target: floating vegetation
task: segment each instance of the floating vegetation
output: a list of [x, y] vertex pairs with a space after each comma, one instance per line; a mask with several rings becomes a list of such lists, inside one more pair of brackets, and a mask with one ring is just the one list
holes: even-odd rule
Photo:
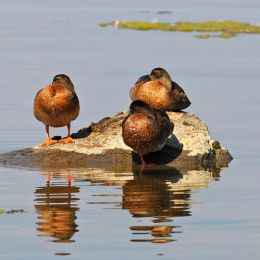
[[209, 37], [213, 37], [209, 34], [199, 34], [195, 35], [196, 38], [203, 39], [208, 39]]
[[142, 31], [153, 30], [169, 31], [188, 32], [201, 32], [216, 33], [214, 34], [201, 34], [195, 35], [196, 38], [205, 39], [212, 37], [219, 37], [227, 39], [235, 36], [238, 34], [260, 34], [260, 26], [244, 22], [232, 21], [216, 21], [194, 22], [178, 22], [174, 24], [168, 23], [155, 22], [135, 21], [113, 21], [106, 23], [100, 23], [99, 25], [102, 27], [113, 26], [117, 28], [123, 29], [144, 30]]
[[218, 37], [225, 38], [226, 39], [231, 38], [237, 35], [233, 33], [223, 33], [218, 35], [220, 36]]
[[14, 209], [7, 211], [3, 209], [0, 209], [0, 214], [12, 214], [19, 213], [23, 213], [26, 212], [22, 209]]
[[196, 38], [203, 39], [207, 39], [211, 37], [211, 38], [214, 37], [218, 37], [226, 39], [228, 39], [236, 36], [236, 34], [232, 33], [222, 33], [220, 34], [199, 34], [195, 35]]
[[171, 31], [172, 29], [172, 25], [167, 23], [151, 22], [147, 22], [129, 21], [111, 21], [113, 22], [103, 23], [98, 24], [102, 27], [113, 26], [122, 29], [145, 30], [156, 30]]

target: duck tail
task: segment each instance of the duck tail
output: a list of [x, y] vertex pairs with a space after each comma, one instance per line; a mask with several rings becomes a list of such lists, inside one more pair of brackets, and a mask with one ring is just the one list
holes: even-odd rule
[[184, 109], [190, 106], [191, 105], [191, 101], [189, 99], [186, 95], [184, 95], [183, 100], [183, 108], [181, 109]]

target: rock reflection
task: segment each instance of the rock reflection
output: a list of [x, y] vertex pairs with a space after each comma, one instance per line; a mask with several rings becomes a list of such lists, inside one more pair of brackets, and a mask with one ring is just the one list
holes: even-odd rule
[[61, 170], [55, 174], [47, 181], [45, 186], [36, 188], [36, 203], [35, 208], [38, 214], [37, 230], [40, 236], [50, 237], [52, 242], [75, 242], [71, 239], [76, 231], [77, 233], [76, 214], [78, 209], [77, 200], [77, 193], [79, 193], [79, 187], [72, 185], [70, 176], [74, 176], [76, 182], [80, 181], [81, 185], [86, 181], [95, 186], [113, 186], [112, 190], [104, 187], [104, 193], [98, 194], [92, 194], [94, 200], [86, 202], [90, 205], [96, 204], [103, 208], [110, 209], [122, 209], [127, 211], [133, 218], [136, 222], [128, 227], [131, 233], [130, 242], [169, 243], [178, 239], [178, 233], [182, 233], [182, 227], [178, 225], [177, 218], [187, 217], [192, 215], [191, 206], [197, 202], [192, 199], [192, 194], [200, 189], [208, 187], [209, 182], [213, 179], [218, 180], [220, 170], [208, 171], [210, 170], [178, 170], [172, 167], [159, 165], [147, 166], [141, 169], [134, 164], [132, 170], [120, 168], [112, 170], [102, 169], [73, 169], [73, 172]]
[[[115, 207], [121, 206], [123, 210], [127, 210], [137, 221], [137, 225], [128, 227], [136, 238], [129, 240], [133, 242], [168, 243], [176, 240], [174, 233], [181, 233], [181, 226], [171, 225], [175, 218], [191, 216], [191, 206], [196, 202], [192, 200], [192, 193], [199, 189], [207, 187], [210, 180], [219, 178], [219, 170], [211, 171], [204, 170], [196, 171], [188, 171], [181, 173], [173, 167], [163, 166], [148, 166], [141, 170], [134, 165], [133, 170], [133, 174], [118, 172], [113, 173], [95, 169], [95, 174], [91, 172], [85, 174], [85, 179], [96, 185], [115, 185], [122, 186], [122, 200], [118, 201], [119, 196], [112, 194], [103, 194], [95, 195], [103, 198], [103, 201], [90, 202], [90, 204], [101, 204], [105, 205], [109, 204]], [[111, 196], [117, 199], [117, 201], [111, 202]], [[151, 221], [151, 225], [147, 225], [147, 221]], [[146, 225], [138, 224], [145, 221]], [[84, 176], [78, 174], [82, 180]], [[106, 197], [108, 201], [104, 201]]]
[[59, 242], [63, 243], [74, 242], [71, 238], [73, 237], [74, 233], [78, 231], [76, 221], [76, 213], [78, 209], [76, 201], [80, 199], [75, 196], [79, 191], [79, 187], [73, 186], [70, 180], [65, 181], [57, 174], [53, 174], [52, 178], [49, 178], [44, 187], [37, 187], [35, 192], [36, 196], [36, 203], [35, 208], [38, 215], [37, 230], [39, 232], [39, 236], [45, 236], [53, 239], [49, 241], [55, 242]]
[[130, 230], [134, 231], [132, 233], [132, 234], [137, 235], [150, 235], [156, 238], [150, 239], [133, 239], [130, 241], [135, 242], [142, 242], [161, 243], [165, 243], [175, 241], [174, 239], [171, 239], [167, 237], [171, 237], [173, 233], [178, 233], [173, 231], [173, 229], [177, 227], [173, 226], [159, 225], [161, 226], [130, 226]]
[[190, 190], [184, 190], [181, 192], [175, 191], [171, 189], [170, 183], [176, 183], [180, 178], [180, 174], [176, 175], [175, 176], [176, 172], [173, 172], [173, 175], [168, 177], [163, 175], [136, 175], [134, 180], [127, 182], [123, 187], [123, 209], [128, 209], [133, 217], [152, 217], [156, 218], [156, 221], [164, 222], [164, 220], [170, 217], [181, 216], [189, 216], [190, 214], [189, 208]]

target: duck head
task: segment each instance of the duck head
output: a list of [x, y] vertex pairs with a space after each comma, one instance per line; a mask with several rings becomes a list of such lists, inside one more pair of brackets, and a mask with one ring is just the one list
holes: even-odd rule
[[149, 117], [155, 118], [154, 117], [154, 110], [151, 106], [144, 102], [140, 100], [136, 100], [132, 102], [129, 109], [130, 109], [130, 113], [128, 114], [141, 113], [147, 115]]
[[68, 76], [64, 74], [57, 74], [59, 75], [55, 75], [52, 82], [54, 84], [61, 84], [69, 86], [72, 90], [74, 90], [74, 86], [72, 82]]
[[170, 76], [166, 70], [162, 68], [158, 67], [159, 68], [155, 68], [151, 71], [150, 76], [149, 74], [151, 80], [155, 80], [159, 81], [164, 85], [170, 90], [172, 89], [172, 80]]

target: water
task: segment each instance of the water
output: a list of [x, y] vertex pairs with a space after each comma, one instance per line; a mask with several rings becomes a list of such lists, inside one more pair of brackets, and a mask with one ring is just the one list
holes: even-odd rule
[[[172, 21], [187, 20], [198, 21], [210, 19], [232, 19], [260, 23], [260, 5], [258, 1], [219, 1], [215, 3], [208, 1], [142, 1], [111, 1], [103, 3], [99, 1], [38, 1], [26, 0], [1, 3], [0, 14], [0, 116], [1, 120], [0, 137], [0, 152], [20, 149], [34, 145], [44, 140], [44, 128], [34, 117], [32, 111], [33, 98], [39, 89], [50, 82], [56, 73], [67, 73], [74, 82], [81, 104], [81, 114], [72, 126], [74, 131], [102, 118], [116, 113], [127, 108], [129, 104], [128, 90], [137, 78], [158, 66], [165, 67], [185, 90], [192, 101], [192, 106], [187, 110], [196, 114], [208, 124], [211, 134], [229, 149], [234, 158], [230, 166], [219, 172], [198, 172], [180, 173], [170, 169], [167, 175], [158, 173], [141, 176], [126, 171], [114, 172], [98, 169], [29, 170], [16, 168], [0, 168], [1, 191], [0, 209], [24, 209], [24, 213], [0, 214], [1, 242], [0, 259], [41, 259], [63, 257], [74, 259], [131, 259], [135, 258], [150, 259], [220, 259], [259, 259], [260, 226], [259, 189], [258, 184], [260, 143], [259, 98], [260, 61], [259, 57], [260, 37], [255, 35], [239, 36], [228, 40], [215, 38], [204, 40], [195, 39], [190, 33], [142, 32], [98, 27], [98, 23], [119, 19]], [[65, 135], [65, 129], [51, 129], [52, 134]], [[170, 10], [172, 14], [158, 15], [160, 10]]]

